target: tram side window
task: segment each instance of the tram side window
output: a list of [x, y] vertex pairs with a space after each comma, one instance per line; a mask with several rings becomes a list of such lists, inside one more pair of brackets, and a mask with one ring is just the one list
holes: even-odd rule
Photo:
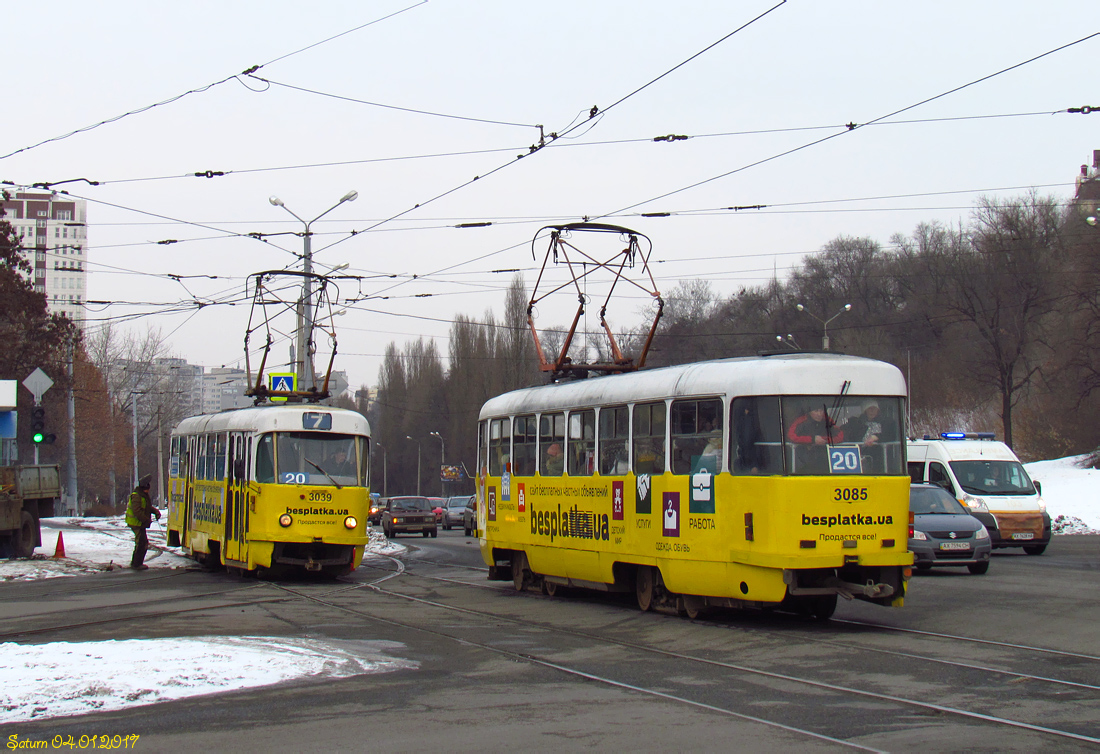
[[568, 474], [575, 476], [589, 476], [593, 474], [594, 468], [595, 434], [595, 412], [591, 410], [571, 412], [569, 416], [569, 435], [567, 456], [568, 460]]
[[778, 396], [756, 397], [738, 398], [731, 402], [731, 445], [729, 461], [731, 473], [741, 475], [771, 475], [784, 473], [782, 423]]
[[180, 437], [176, 436], [171, 438], [170, 449], [169, 474], [169, 478], [178, 478], [180, 475]]
[[539, 419], [540, 431], [539, 449], [540, 455], [540, 474], [547, 476], [561, 476], [564, 470], [565, 420], [564, 413], [542, 414]]
[[275, 477], [273, 443], [273, 435], [269, 433], [263, 435], [260, 439], [256, 451], [256, 481], [259, 483], [275, 483]]
[[689, 474], [704, 468], [715, 474], [720, 470], [723, 442], [722, 404], [720, 399], [686, 400], [672, 402], [671, 411], [672, 473], [677, 474]]
[[360, 462], [358, 476], [361, 481], [362, 486], [370, 486], [370, 446], [371, 442], [370, 438], [363, 438], [361, 446], [362, 451], [359, 458]]
[[493, 476], [501, 476], [504, 470], [510, 461], [510, 451], [509, 447], [510, 435], [510, 419], [494, 419], [489, 422], [488, 467], [488, 473]]
[[629, 434], [629, 418], [627, 406], [601, 408], [599, 412], [599, 474], [604, 475], [623, 475], [629, 471], [627, 445]]
[[488, 423], [485, 421], [478, 422], [478, 428], [476, 450], [476, 467], [477, 479], [481, 478], [483, 474], [487, 472], [486, 433]]
[[206, 466], [207, 436], [201, 436], [197, 438], [196, 455], [196, 467], [195, 480], [206, 480]]
[[531, 476], [535, 475], [536, 457], [537, 423], [535, 415], [514, 417], [513, 424], [512, 473], [518, 476]]
[[221, 434], [213, 436], [212, 441], [214, 460], [214, 466], [211, 478], [217, 481], [223, 481], [225, 477], [225, 472], [227, 449], [227, 440], [226, 436]]
[[660, 474], [665, 472], [665, 448], [666, 408], [663, 402], [635, 405], [634, 409], [632, 443], [635, 474]]

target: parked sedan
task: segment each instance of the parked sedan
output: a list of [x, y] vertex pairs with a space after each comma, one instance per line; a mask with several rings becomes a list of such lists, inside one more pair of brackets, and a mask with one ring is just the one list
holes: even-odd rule
[[393, 538], [399, 533], [419, 533], [426, 537], [437, 537], [436, 519], [431, 504], [427, 498], [414, 496], [391, 497], [382, 513], [381, 524], [386, 537]]
[[984, 574], [988, 571], [990, 555], [992, 548], [988, 532], [980, 521], [971, 515], [953, 496], [936, 484], [912, 484], [910, 496], [910, 510], [914, 514], [913, 535], [909, 540], [909, 550], [914, 553], [916, 567], [921, 570], [927, 570], [934, 566], [966, 566], [972, 574]]
[[447, 499], [446, 503], [443, 508], [442, 526], [445, 530], [449, 530], [453, 527], [463, 525], [464, 513], [468, 502], [472, 496], [454, 496]]

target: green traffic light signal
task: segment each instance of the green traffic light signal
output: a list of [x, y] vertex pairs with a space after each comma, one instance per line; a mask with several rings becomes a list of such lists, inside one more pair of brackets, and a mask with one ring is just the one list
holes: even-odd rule
[[45, 434], [42, 432], [35, 432], [32, 437], [33, 442], [36, 444], [40, 444], [44, 442], [45, 438]]

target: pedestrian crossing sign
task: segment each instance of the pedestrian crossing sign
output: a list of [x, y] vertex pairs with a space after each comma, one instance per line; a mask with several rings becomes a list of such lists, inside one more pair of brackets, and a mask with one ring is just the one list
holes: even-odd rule
[[[274, 373], [268, 375], [269, 381], [269, 389], [273, 392], [294, 392], [296, 389], [296, 375], [292, 373]], [[272, 397], [270, 400], [274, 402], [287, 402], [287, 397]]]

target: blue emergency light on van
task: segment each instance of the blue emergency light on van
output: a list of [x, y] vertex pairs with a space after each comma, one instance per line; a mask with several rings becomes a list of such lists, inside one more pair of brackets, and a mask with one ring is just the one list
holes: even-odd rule
[[951, 440], [975, 439], [984, 440], [991, 440], [995, 439], [995, 433], [991, 432], [943, 432], [941, 435], [942, 439]]

